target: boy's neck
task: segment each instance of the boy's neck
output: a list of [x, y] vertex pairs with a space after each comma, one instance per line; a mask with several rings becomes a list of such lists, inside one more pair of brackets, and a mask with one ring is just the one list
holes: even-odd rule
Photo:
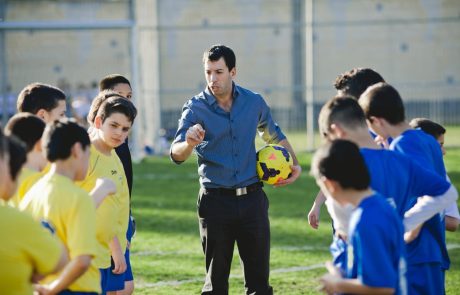
[[366, 129], [362, 128], [360, 128], [353, 131], [349, 131], [348, 133], [349, 137], [349, 140], [355, 143], [359, 148], [380, 149], [382, 148], [372, 139], [372, 138], [367, 128]]
[[32, 150], [32, 151], [27, 154], [27, 160], [25, 164], [24, 163], [24, 167], [34, 171], [42, 171], [45, 167], [47, 163], [46, 159], [43, 156], [41, 152]]
[[52, 163], [50, 169], [49, 173], [52, 174], [57, 174], [68, 178], [72, 180], [73, 181], [75, 181], [76, 173], [74, 166], [75, 168], [75, 164], [73, 161], [65, 160], [63, 161], [59, 160], [57, 161]]
[[97, 150], [103, 154], [107, 155], [111, 155], [111, 153], [113, 149], [114, 148], [110, 146], [105, 143], [102, 138], [101, 138], [97, 135], [95, 135], [91, 140], [91, 142]]
[[341, 195], [341, 199], [346, 202], [350, 203], [355, 207], [357, 207], [362, 201], [363, 200], [373, 195], [373, 191], [369, 188], [363, 190], [347, 189], [342, 191]]
[[390, 137], [395, 138], [399, 136], [404, 132], [413, 128], [405, 121], [402, 122], [394, 125], [388, 125], [387, 130]]

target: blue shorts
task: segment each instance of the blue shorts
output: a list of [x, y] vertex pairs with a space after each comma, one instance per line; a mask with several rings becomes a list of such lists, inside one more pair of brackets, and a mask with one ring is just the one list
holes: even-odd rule
[[111, 267], [104, 269], [100, 269], [101, 277], [101, 282], [102, 294], [105, 295], [106, 292], [113, 291], [119, 291], [125, 289], [125, 281], [132, 281], [133, 277], [130, 260], [130, 255], [129, 250], [126, 250], [125, 255], [125, 259], [127, 264], [127, 268], [125, 272], [121, 274], [115, 274], [111, 271], [114, 267], [114, 263], [111, 258]]
[[136, 230], [134, 217], [131, 214], [129, 217], [128, 224], [128, 228], [126, 234], [126, 238], [130, 243], [134, 235]]
[[84, 292], [76, 291], [64, 290], [60, 292], [59, 291], [58, 295], [98, 295], [98, 293], [96, 292]]
[[408, 294], [445, 294], [444, 282], [443, 277], [443, 272], [441, 267], [441, 263], [419, 263], [421, 264], [408, 265], [406, 275], [408, 286]]

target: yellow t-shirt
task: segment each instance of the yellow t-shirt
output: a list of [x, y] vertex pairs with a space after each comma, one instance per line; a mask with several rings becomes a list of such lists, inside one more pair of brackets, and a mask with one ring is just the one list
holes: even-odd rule
[[34, 272], [45, 274], [51, 272], [56, 266], [61, 255], [62, 249], [58, 240], [53, 236], [37, 222], [32, 219], [29, 215], [8, 206], [0, 206], [0, 231], [3, 238], [0, 244], [0, 286], [1, 294], [13, 295], [32, 294], [33, 291], [31, 281], [31, 277]]
[[18, 180], [18, 185], [17, 190], [15, 194], [9, 201], [9, 205], [13, 207], [18, 208], [20, 203], [24, 196], [31, 187], [43, 176], [42, 172], [34, 170], [24, 167], [21, 171]]
[[128, 225], [129, 211], [129, 194], [127, 182], [122, 163], [114, 149], [109, 156], [99, 152], [92, 144], [90, 154], [90, 162], [87, 177], [81, 182], [76, 183], [88, 193], [93, 189], [98, 178], [110, 178], [116, 185], [117, 192], [105, 198], [96, 211], [96, 226], [97, 238], [101, 246], [95, 259], [96, 265], [100, 268], [106, 268], [110, 267], [110, 251], [109, 244], [116, 234], [118, 238], [123, 252], [124, 253], [127, 244], [126, 233]]
[[[57, 174], [48, 173], [39, 180], [26, 194], [20, 205], [20, 210], [29, 212], [33, 218], [53, 229], [56, 235], [64, 244], [69, 251], [70, 260], [82, 255], [90, 255], [94, 257], [96, 255], [97, 247], [96, 234], [95, 230], [96, 218], [95, 206], [93, 201], [87, 192], [76, 186], [72, 180], [67, 177]], [[90, 268], [72, 284], [68, 287], [71, 291], [92, 292], [100, 292], [100, 274], [98, 269], [92, 261]], [[42, 282], [49, 283], [57, 278], [59, 274], [46, 277]]]

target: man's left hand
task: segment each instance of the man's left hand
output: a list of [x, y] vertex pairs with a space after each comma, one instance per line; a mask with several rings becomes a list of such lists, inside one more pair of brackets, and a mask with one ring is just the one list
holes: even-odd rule
[[297, 180], [298, 177], [300, 176], [302, 169], [300, 165], [291, 165], [291, 176], [288, 178], [284, 180], [280, 180], [276, 183], [273, 185], [276, 187], [280, 187], [285, 186], [292, 183]]

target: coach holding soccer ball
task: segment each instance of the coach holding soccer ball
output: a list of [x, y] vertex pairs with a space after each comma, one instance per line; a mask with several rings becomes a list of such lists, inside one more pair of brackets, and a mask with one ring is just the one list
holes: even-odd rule
[[257, 131], [266, 143], [280, 144], [290, 152], [293, 158], [292, 175], [288, 179], [279, 181], [275, 186], [283, 186], [294, 182], [300, 175], [301, 169], [291, 146], [279, 127], [273, 120], [268, 106], [260, 95], [236, 85], [233, 81], [236, 74], [235, 55], [231, 49], [223, 45], [214, 45], [204, 53], [203, 59], [207, 88], [202, 92], [185, 103], [174, 140], [171, 147], [171, 158], [177, 165], [186, 160], [194, 149], [198, 157], [198, 171], [201, 187], [198, 197], [197, 206], [201, 239], [206, 261], [206, 278], [201, 294], [228, 294], [228, 281], [235, 242], [236, 242], [244, 271], [246, 294], [274, 294], [269, 282], [270, 232], [268, 214], [268, 201], [256, 173], [256, 154], [254, 140]]

